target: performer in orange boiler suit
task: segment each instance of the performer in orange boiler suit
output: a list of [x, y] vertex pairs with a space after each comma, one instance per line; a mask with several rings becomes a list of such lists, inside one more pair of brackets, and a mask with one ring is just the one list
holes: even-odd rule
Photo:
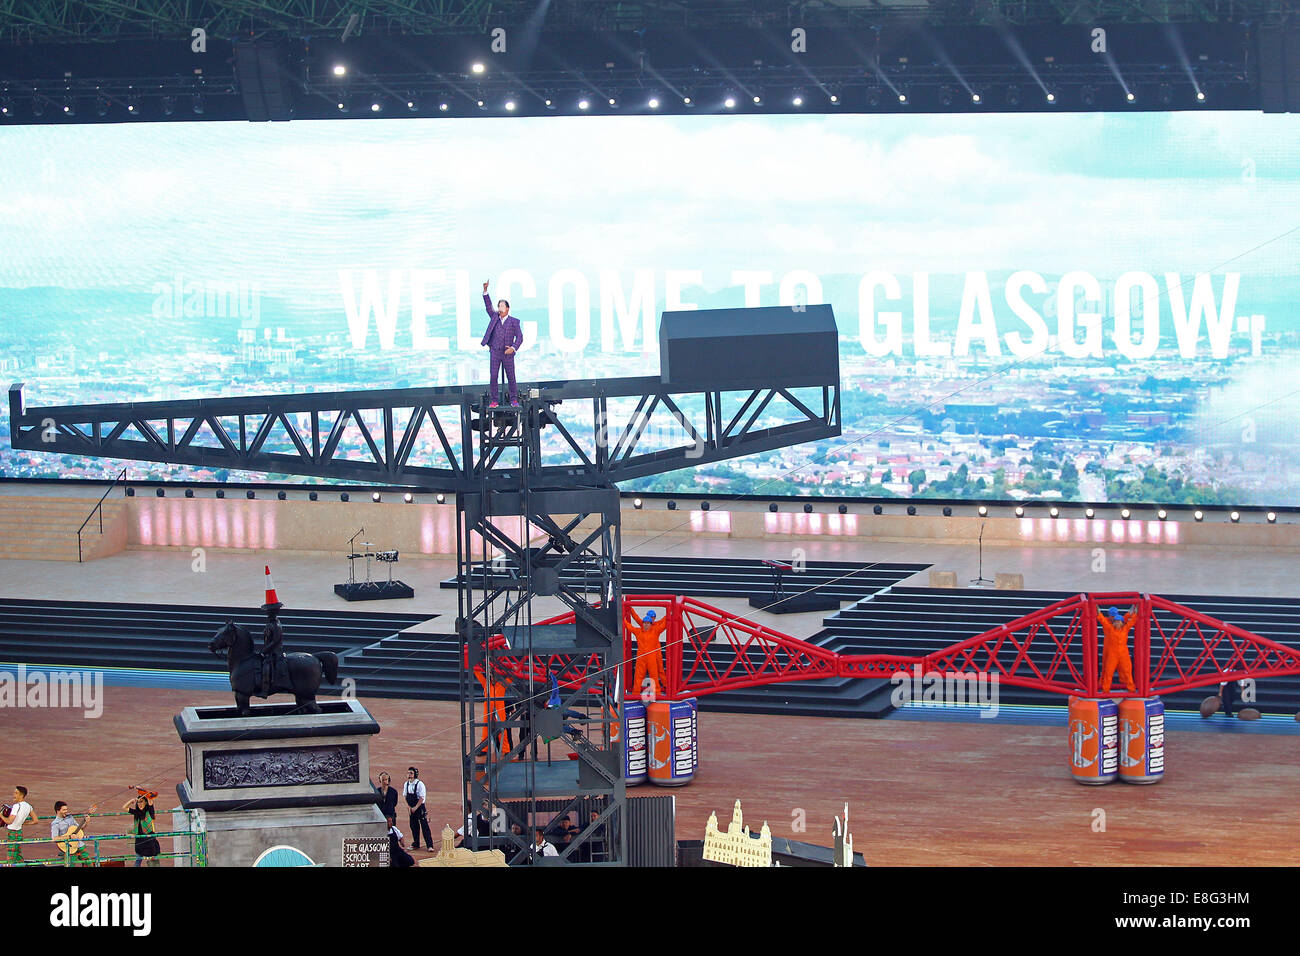
[[1112, 679], [1118, 667], [1120, 679], [1128, 691], [1132, 692], [1136, 689], [1133, 681], [1131, 659], [1128, 647], [1128, 635], [1137, 616], [1136, 609], [1122, 618], [1117, 607], [1112, 607], [1099, 619], [1104, 635], [1102, 673], [1102, 691], [1107, 693], [1111, 690]]
[[[639, 626], [635, 623], [629, 623], [628, 627], [636, 636], [637, 643], [636, 660], [633, 683], [630, 692], [639, 695], [642, 691], [644, 680], [648, 677], [653, 680], [656, 698], [664, 690], [665, 680], [660, 645], [660, 636], [667, 628], [668, 619], [656, 622], [656, 612], [650, 609], [645, 615]], [[636, 622], [634, 613], [631, 621]]]

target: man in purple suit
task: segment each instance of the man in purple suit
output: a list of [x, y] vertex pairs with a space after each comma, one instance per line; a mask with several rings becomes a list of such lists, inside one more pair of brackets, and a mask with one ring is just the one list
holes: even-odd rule
[[485, 307], [490, 317], [490, 322], [481, 344], [490, 348], [490, 408], [499, 407], [499, 369], [504, 366], [508, 382], [510, 403], [514, 408], [519, 406], [514, 356], [523, 339], [519, 320], [509, 314], [509, 303], [504, 299], [498, 301], [494, 310], [488, 291], [489, 283], [485, 281], [482, 286]]

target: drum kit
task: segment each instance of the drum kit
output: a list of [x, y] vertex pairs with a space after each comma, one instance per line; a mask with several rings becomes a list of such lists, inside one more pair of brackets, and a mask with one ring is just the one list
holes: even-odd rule
[[[372, 561], [388, 565], [387, 585], [392, 585], [392, 566], [399, 561], [399, 552], [395, 550], [371, 551], [376, 545], [372, 542], [360, 542], [360, 548], [364, 550], [358, 551], [355, 539], [365, 531], [363, 527], [349, 539], [347, 559], [349, 563], [349, 574], [348, 585], [352, 588], [381, 588], [381, 583], [372, 580]], [[365, 559], [365, 579], [362, 583], [357, 581], [355, 562], [360, 559]]]

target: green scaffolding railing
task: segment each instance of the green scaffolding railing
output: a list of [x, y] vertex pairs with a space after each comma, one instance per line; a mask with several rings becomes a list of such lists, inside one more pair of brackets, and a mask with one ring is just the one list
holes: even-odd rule
[[[88, 834], [70, 841], [80, 844], [86, 855], [81, 856], [59, 849], [57, 845], [67, 839], [24, 839], [16, 841], [0, 840], [0, 866], [99, 866], [118, 863], [131, 864], [135, 862], [134, 841], [140, 836], [153, 837], [161, 841], [172, 837], [174, 850], [144, 858], [147, 865], [157, 865], [156, 861], [173, 860], [172, 866], [206, 867], [206, 833], [201, 812], [188, 811], [190, 830], [160, 831], [148, 834], [124, 833]], [[111, 844], [115, 841], [131, 841], [131, 852], [126, 855], [114, 855], [112, 845], [103, 850], [100, 845]], [[55, 855], [29, 859], [23, 850], [39, 847], [52, 847]], [[95, 820], [111, 817], [129, 817], [125, 812], [107, 812], [92, 814], [73, 814], [80, 819], [88, 818]], [[48, 824], [50, 817], [43, 817], [32, 826]], [[13, 854], [16, 849], [21, 859], [14, 861]]]

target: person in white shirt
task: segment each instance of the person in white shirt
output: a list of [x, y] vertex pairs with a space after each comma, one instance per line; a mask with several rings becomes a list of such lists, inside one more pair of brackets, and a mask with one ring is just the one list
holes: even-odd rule
[[552, 856], [558, 856], [559, 852], [556, 847], [547, 841], [541, 828], [535, 829], [535, 842], [532, 848], [534, 855], [543, 857]]
[[390, 867], [410, 867], [415, 865], [415, 860], [406, 850], [403, 835], [395, 824], [390, 824], [389, 834], [390, 846]]
[[0, 822], [6, 826], [5, 834], [8, 847], [8, 863], [15, 864], [23, 862], [20, 846], [22, 839], [22, 826], [36, 822], [39, 818], [26, 798], [28, 794], [27, 787], [15, 786], [12, 797], [12, 805], [7, 812], [0, 811]]
[[413, 766], [408, 768], [407, 780], [404, 785], [404, 797], [409, 810], [409, 819], [412, 836], [412, 849], [419, 849], [421, 833], [429, 850], [433, 850], [433, 842], [427, 813], [425, 784], [418, 779], [419, 769]]

